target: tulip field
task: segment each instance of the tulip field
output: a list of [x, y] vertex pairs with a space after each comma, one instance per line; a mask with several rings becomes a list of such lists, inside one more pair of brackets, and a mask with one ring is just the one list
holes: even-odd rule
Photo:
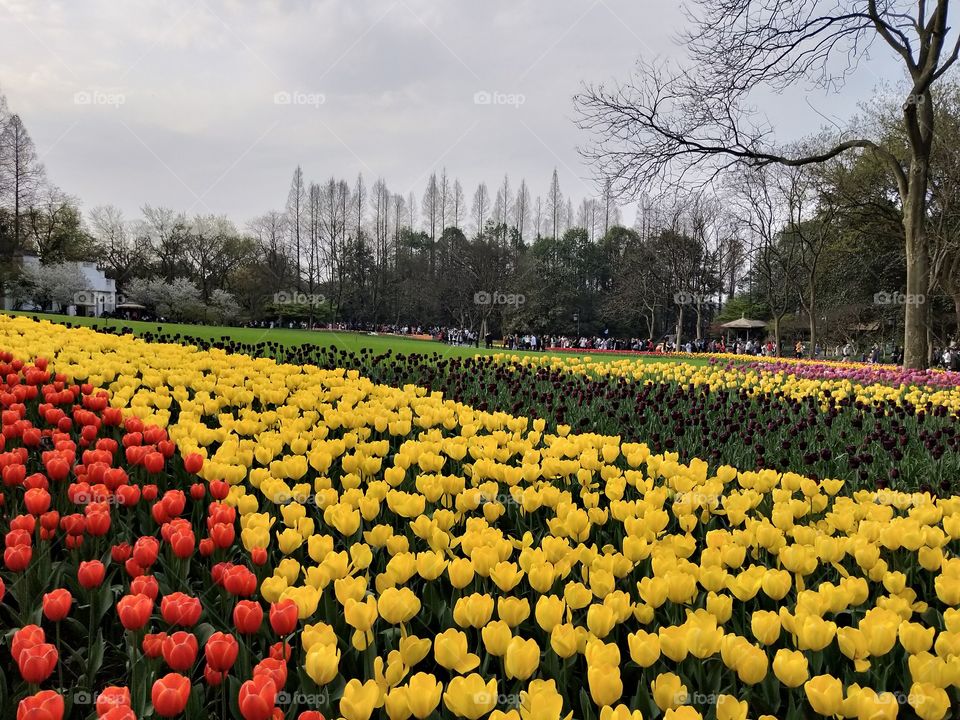
[[905, 374], [893, 368], [716, 357], [710, 365], [505, 355], [455, 359], [322, 349], [235, 348], [161, 343], [0, 315], [0, 529], [4, 538], [0, 591], [0, 718], [23, 720], [170, 718], [316, 719], [665, 720], [953, 718], [960, 708], [960, 436], [960, 379], [948, 373]]

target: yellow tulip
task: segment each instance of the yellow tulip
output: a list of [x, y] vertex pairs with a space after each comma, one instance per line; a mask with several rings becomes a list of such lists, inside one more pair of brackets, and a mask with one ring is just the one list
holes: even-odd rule
[[379, 615], [392, 625], [407, 622], [417, 615], [421, 608], [421, 601], [411, 589], [405, 587], [401, 589], [389, 588], [383, 591], [378, 598], [377, 605]]
[[809, 678], [807, 658], [802, 652], [779, 649], [776, 654], [772, 664], [774, 673], [781, 683], [791, 688], [799, 687]]
[[369, 680], [364, 683], [357, 679], [351, 679], [344, 689], [339, 705], [341, 715], [347, 720], [369, 720], [375, 709], [383, 705], [383, 696], [380, 689], [374, 680]]
[[664, 711], [681, 706], [685, 703], [688, 695], [686, 687], [678, 676], [673, 673], [660, 673], [651, 684], [654, 701], [660, 709]]
[[338, 675], [339, 667], [340, 653], [335, 644], [329, 645], [322, 643], [315, 643], [308, 649], [304, 664], [305, 670], [310, 678], [319, 685], [324, 685], [330, 682]]
[[746, 720], [748, 712], [748, 705], [746, 701], [738, 701], [734, 696], [726, 694], [722, 694], [717, 697], [716, 704], [716, 720]]
[[951, 706], [950, 699], [945, 690], [929, 682], [916, 682], [911, 686], [908, 698], [909, 703], [914, 709], [921, 720], [940, 720], [945, 717]]
[[573, 656], [578, 650], [578, 640], [576, 630], [572, 624], [558, 624], [551, 630], [550, 641], [551, 647], [558, 656], [565, 659]]
[[477, 667], [480, 663], [480, 658], [475, 654], [468, 652], [467, 637], [463, 632], [453, 629], [449, 629], [435, 637], [433, 645], [434, 656], [438, 664], [449, 670], [454, 670], [461, 674], [469, 672]]
[[417, 673], [410, 678], [407, 685], [407, 703], [413, 716], [421, 720], [426, 718], [438, 707], [441, 697], [443, 687], [432, 674], [422, 673]]
[[519, 637], [514, 637], [508, 642], [504, 656], [504, 666], [507, 678], [525, 680], [533, 674], [539, 665], [540, 657], [540, 648], [536, 641], [532, 639], [525, 640]]
[[561, 623], [566, 608], [563, 599], [554, 595], [541, 595], [538, 599], [535, 608], [535, 617], [538, 624], [543, 630], [550, 633], [556, 625]]
[[490, 712], [497, 704], [498, 695], [496, 678], [485, 682], [481, 676], [475, 673], [465, 676], [460, 676], [452, 678], [443, 694], [443, 700], [446, 707], [457, 716], [471, 720], [477, 720]]
[[592, 666], [588, 665], [587, 674], [588, 685], [591, 697], [598, 707], [610, 705], [619, 700], [623, 693], [623, 684], [621, 678], [619, 666], [600, 665]]
[[840, 714], [843, 703], [843, 686], [840, 680], [828, 674], [813, 677], [804, 683], [804, 688], [808, 701], [815, 712], [821, 716], [830, 717]]
[[490, 623], [482, 628], [481, 633], [485, 648], [492, 655], [499, 657], [503, 656], [506, 652], [509, 644], [513, 637], [510, 626], [502, 620], [498, 620]]

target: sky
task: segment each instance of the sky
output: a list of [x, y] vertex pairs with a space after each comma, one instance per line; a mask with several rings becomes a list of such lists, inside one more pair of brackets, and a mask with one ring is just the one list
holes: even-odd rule
[[[422, 194], [428, 175], [444, 167], [463, 183], [468, 202], [480, 180], [494, 192], [506, 172], [514, 188], [525, 177], [533, 195], [545, 194], [554, 167], [564, 193], [578, 200], [598, 193], [576, 148], [589, 139], [575, 126], [572, 99], [584, 83], [626, 78], [638, 56], [679, 57], [683, 16], [675, 0], [325, 0], [44, 0], [0, 0], [0, 88], [31, 134], [50, 178], [86, 208], [112, 203], [134, 218], [144, 204], [168, 206], [188, 214], [225, 214], [239, 224], [284, 205], [293, 169], [300, 164], [308, 181], [364, 174], [367, 185], [382, 176], [392, 192]], [[761, 98], [763, 108], [783, 139], [801, 138], [833, 117], [842, 122], [882, 83], [893, 62], [871, 59], [840, 93], [828, 96], [801, 87], [777, 98]]]

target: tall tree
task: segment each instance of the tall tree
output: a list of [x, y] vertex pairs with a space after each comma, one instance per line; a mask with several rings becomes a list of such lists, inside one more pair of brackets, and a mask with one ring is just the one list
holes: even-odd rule
[[[930, 309], [926, 296], [931, 274], [930, 239], [927, 232], [931, 151], [935, 140], [934, 89], [960, 56], [960, 36], [948, 21], [949, 0], [912, 0], [881, 2], [874, 0], [809, 0], [801, 3], [782, 0], [691, 0], [688, 13], [692, 26], [683, 38], [690, 62], [678, 68], [665, 62], [641, 60], [630, 80], [607, 91], [603, 86], [589, 87], [577, 98], [581, 127], [595, 132], [596, 142], [584, 150], [624, 192], [633, 193], [652, 182], [681, 180], [695, 168], [709, 176], [738, 164], [758, 166], [776, 164], [796, 166], [821, 163], [850, 150], [866, 149], [880, 158], [894, 178], [900, 201], [905, 244], [907, 297], [914, 300], [905, 304], [904, 365], [911, 368], [926, 367], [930, 359], [928, 332]], [[751, 115], [750, 96], [758, 87], [780, 93], [803, 83], [838, 90], [857, 65], [846, 60], [862, 57], [878, 42], [902, 65], [906, 79], [900, 117], [907, 141], [903, 153], [892, 152], [877, 136], [839, 130], [827, 148], [810, 155], [793, 155], [772, 144], [768, 126]]]
[[530, 194], [525, 179], [522, 179], [515, 198], [513, 206], [513, 223], [517, 230], [519, 239], [522, 243], [530, 217]]
[[302, 273], [302, 242], [305, 232], [308, 210], [308, 191], [301, 166], [297, 165], [292, 178], [287, 200], [287, 224], [290, 235], [291, 247], [293, 251], [296, 265], [296, 272], [295, 285], [298, 291], [301, 287]]
[[473, 219], [476, 235], [480, 236], [484, 231], [485, 224], [488, 219], [490, 208], [489, 192], [485, 183], [480, 181], [474, 194], [472, 207]]
[[23, 213], [31, 206], [44, 180], [44, 169], [37, 156], [34, 144], [19, 115], [15, 114], [8, 118], [0, 131], [0, 160], [3, 164], [0, 173], [7, 179], [3, 184], [11, 207], [13, 220], [13, 246], [15, 250], [22, 249], [24, 240], [23, 223]]
[[564, 199], [560, 187], [557, 170], [554, 168], [547, 196], [546, 205], [546, 210], [549, 217], [551, 237], [558, 238], [565, 210]]
[[132, 227], [118, 207], [108, 205], [94, 207], [89, 214], [89, 223], [95, 244], [95, 250], [101, 263], [106, 267], [109, 274], [116, 282], [117, 289], [122, 292], [127, 282], [138, 271], [142, 271], [146, 260], [144, 249], [134, 240]]

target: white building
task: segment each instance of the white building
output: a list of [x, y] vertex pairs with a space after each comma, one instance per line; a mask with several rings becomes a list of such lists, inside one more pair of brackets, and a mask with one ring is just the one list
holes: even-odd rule
[[[75, 280], [72, 302], [53, 302], [53, 311], [70, 315], [91, 316], [99, 317], [106, 312], [112, 312], [116, 309], [117, 297], [115, 280], [106, 277], [102, 269], [94, 261], [68, 261], [57, 265]], [[14, 264], [23, 269], [40, 270], [40, 259], [34, 254], [24, 254], [14, 257]], [[15, 309], [14, 298], [4, 296], [2, 305], [4, 309]], [[28, 310], [39, 310], [40, 308], [33, 306], [23, 306]]]

